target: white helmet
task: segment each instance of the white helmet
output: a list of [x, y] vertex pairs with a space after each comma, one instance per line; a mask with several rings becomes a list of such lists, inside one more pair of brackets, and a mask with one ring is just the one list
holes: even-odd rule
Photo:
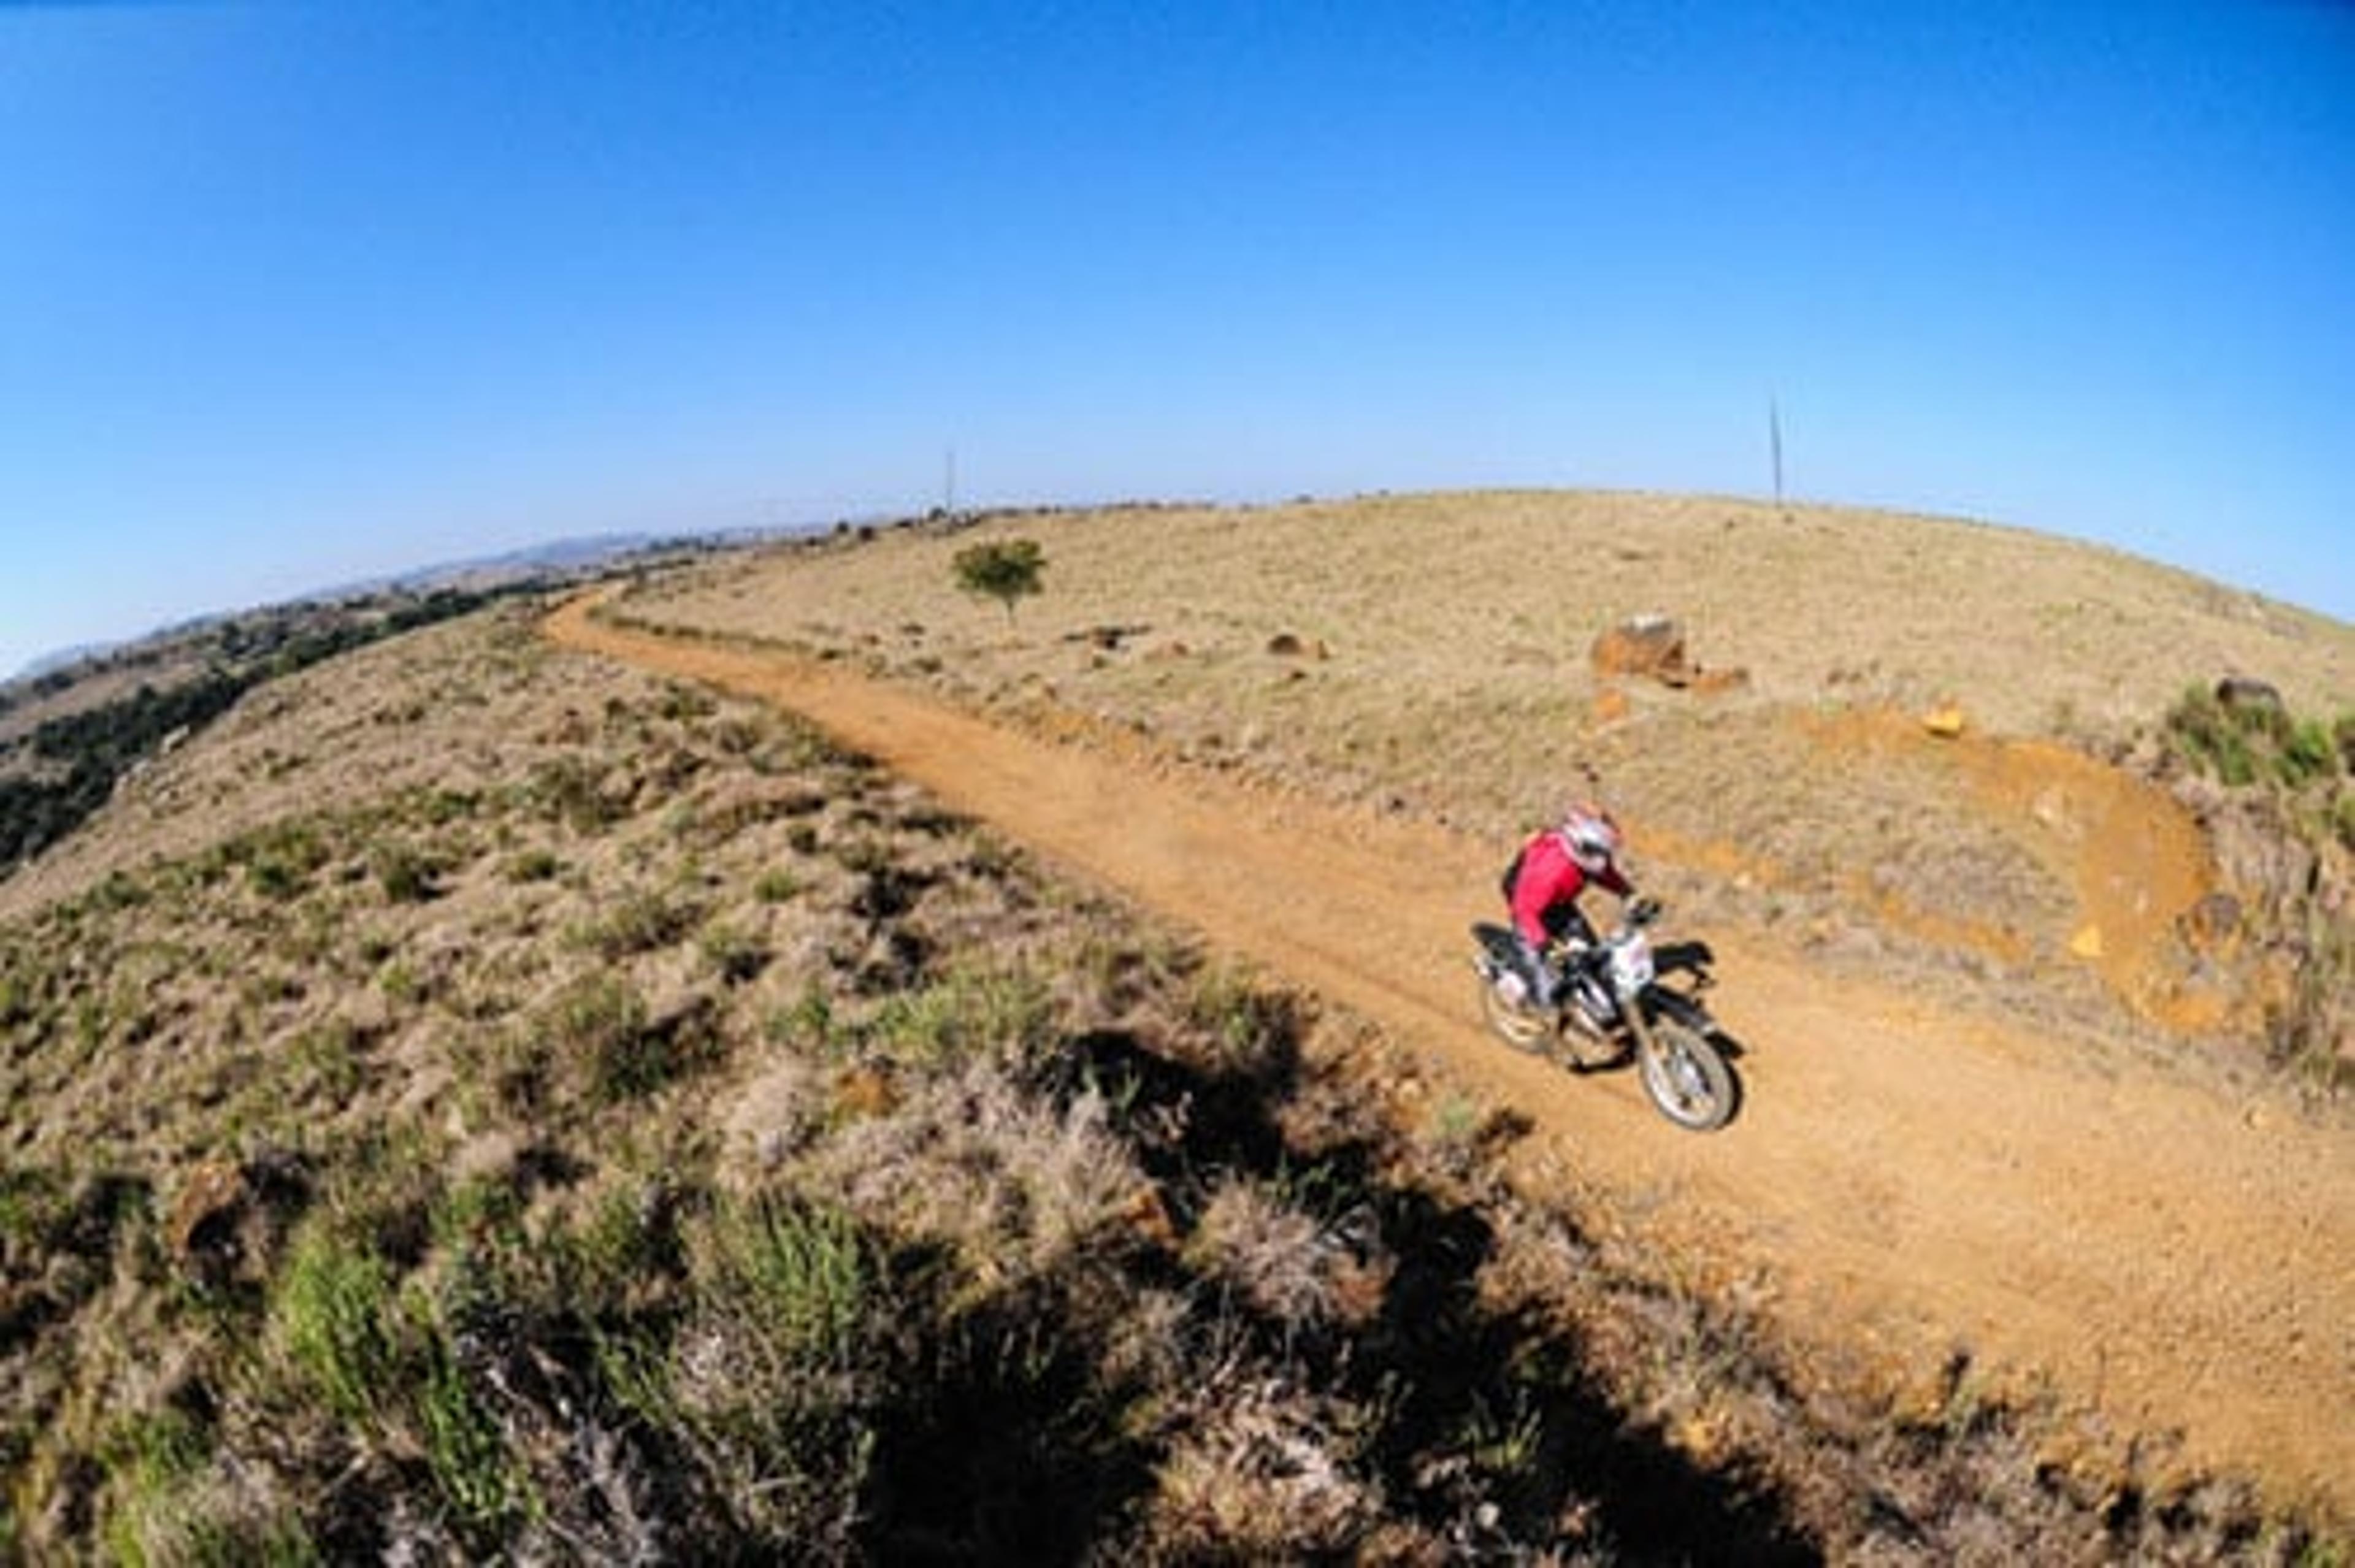
[[1599, 874], [1610, 864], [1621, 848], [1623, 837], [1609, 812], [1590, 802], [1580, 802], [1570, 807], [1557, 830], [1573, 862], [1588, 874]]

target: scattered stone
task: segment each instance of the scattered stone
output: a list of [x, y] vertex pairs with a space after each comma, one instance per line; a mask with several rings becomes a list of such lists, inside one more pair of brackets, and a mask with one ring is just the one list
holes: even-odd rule
[[835, 1099], [837, 1113], [847, 1117], [869, 1118], [889, 1115], [900, 1103], [897, 1089], [886, 1073], [869, 1065], [846, 1069], [837, 1082]]
[[1107, 653], [1122, 651], [1129, 642], [1150, 632], [1151, 626], [1140, 624], [1100, 624], [1065, 634], [1062, 640], [1068, 643], [1083, 643]]
[[1946, 704], [1931, 711], [1923, 717], [1923, 729], [1933, 737], [1947, 740], [1959, 738], [1967, 727], [1966, 716], [1957, 705]]
[[1283, 657], [1299, 657], [1306, 654], [1307, 647], [1298, 636], [1289, 632], [1281, 632], [1271, 637], [1265, 650], [1272, 656]]
[[2279, 689], [2263, 679], [2240, 676], [2229, 676], [2220, 680], [2215, 688], [2216, 699], [2226, 709], [2238, 711], [2282, 711], [2286, 706]]

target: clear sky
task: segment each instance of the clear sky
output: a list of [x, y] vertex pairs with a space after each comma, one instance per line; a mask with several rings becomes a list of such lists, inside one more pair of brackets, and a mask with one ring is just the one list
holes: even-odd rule
[[809, 522], [938, 505], [954, 462], [958, 503], [1223, 498], [1494, 485], [1767, 493], [1769, 400], [1779, 405], [1792, 495], [1974, 517], [2096, 539], [2355, 620], [2355, 7], [2285, 0], [1890, 0], [1613, 4], [1425, 0], [620, 5], [321, 0], [315, 4], [0, 5], [0, 673], [48, 650], [402, 568], [578, 533]]

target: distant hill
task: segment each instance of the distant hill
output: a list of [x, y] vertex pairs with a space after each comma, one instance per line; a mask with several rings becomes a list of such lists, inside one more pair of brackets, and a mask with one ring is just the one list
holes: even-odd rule
[[248, 614], [282, 613], [386, 593], [425, 594], [445, 587], [481, 591], [538, 577], [593, 572], [629, 557], [741, 545], [812, 531], [817, 525], [804, 527], [749, 528], [686, 535], [630, 531], [569, 537], [497, 553], [445, 561], [320, 589], [282, 603], [193, 618], [129, 638], [80, 644], [41, 655], [0, 681], [0, 694], [47, 677], [56, 677], [159, 639], [172, 639], [204, 631]]

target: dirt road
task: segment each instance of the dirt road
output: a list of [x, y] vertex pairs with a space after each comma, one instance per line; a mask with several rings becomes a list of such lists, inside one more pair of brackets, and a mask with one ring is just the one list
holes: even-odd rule
[[1487, 909], [1497, 848], [1297, 799], [1274, 800], [1215, 778], [1166, 776], [1097, 752], [1041, 744], [830, 665], [633, 632], [597, 622], [579, 602], [549, 623], [558, 644], [782, 704], [1016, 839], [1386, 1027], [1535, 1123], [1518, 1155], [1525, 1181], [1566, 1166], [1622, 1198], [1632, 1224], [1701, 1246], [1725, 1277], [1761, 1274], [1777, 1317], [1803, 1341], [1850, 1348], [1881, 1367], [1919, 1366], [1962, 1347], [1996, 1377], [2045, 1378], [2126, 1432], [2182, 1434], [2184, 1461], [2254, 1472], [2284, 1498], [2318, 1497], [2355, 1511], [2355, 1149], [2343, 1134], [2148, 1071], [2096, 1071], [2023, 1034], [1949, 1016], [1902, 994], [1834, 981], [1796, 963], [1721, 941], [1717, 1011], [1749, 1050], [1744, 1114], [1722, 1134], [1688, 1136], [1657, 1116], [1628, 1073], [1577, 1082], [1490, 1043], [1474, 1019], [1465, 928]]

